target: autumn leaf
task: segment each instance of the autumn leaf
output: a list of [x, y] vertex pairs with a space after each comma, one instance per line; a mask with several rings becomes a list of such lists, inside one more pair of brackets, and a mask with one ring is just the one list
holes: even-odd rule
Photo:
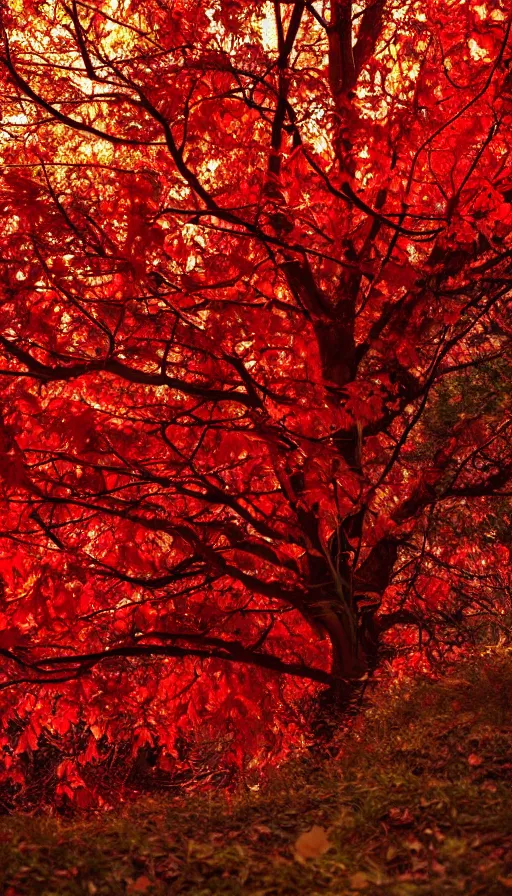
[[351, 889], [359, 891], [365, 889], [369, 884], [369, 880], [367, 876], [364, 872], [359, 871], [352, 875], [349, 879], [349, 884]]
[[393, 807], [389, 809], [388, 816], [390, 823], [397, 827], [408, 826], [412, 824], [414, 820], [414, 817], [410, 809], [406, 807]]
[[468, 757], [468, 764], [472, 767], [477, 767], [481, 766], [484, 762], [483, 758], [477, 754], [471, 753]]
[[332, 846], [328, 839], [326, 830], [322, 826], [314, 825], [307, 831], [299, 835], [294, 845], [295, 857], [300, 861], [317, 858], [327, 852]]
[[146, 893], [153, 885], [151, 880], [145, 875], [140, 875], [137, 879], [133, 880], [128, 883], [128, 892], [133, 893]]

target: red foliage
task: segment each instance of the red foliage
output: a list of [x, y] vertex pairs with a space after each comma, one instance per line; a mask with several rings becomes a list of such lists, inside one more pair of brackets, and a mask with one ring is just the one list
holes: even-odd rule
[[37, 748], [52, 744], [59, 754], [56, 797], [91, 801], [85, 770], [101, 760], [109, 743], [130, 743], [133, 753], [157, 745], [162, 768], [186, 762], [185, 744], [207, 744], [221, 731], [229, 762], [260, 764], [297, 743], [303, 699], [325, 689], [342, 704], [384, 655], [435, 658], [500, 625], [510, 605], [511, 354], [510, 279], [512, 248], [511, 23], [506, 0], [483, 4], [469, 0], [255, 3], [74, 2], [22, 3], [5, 0], [0, 54], [1, 128], [0, 402], [1, 738], [5, 774], [21, 785]]

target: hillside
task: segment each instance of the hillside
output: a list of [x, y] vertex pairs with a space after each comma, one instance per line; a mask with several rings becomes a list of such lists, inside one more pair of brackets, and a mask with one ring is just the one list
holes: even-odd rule
[[258, 791], [247, 790], [227, 800], [222, 794], [144, 800], [98, 818], [68, 822], [53, 818], [7, 817], [0, 821], [0, 836], [4, 844], [0, 874], [0, 890], [4, 896], [116, 896], [123, 894], [264, 896], [379, 894], [383, 896], [479, 896], [501, 896], [512, 891], [512, 808], [510, 804], [512, 725], [512, 655], [500, 650], [463, 664], [448, 676], [436, 682], [424, 681], [402, 684], [386, 697], [385, 707], [374, 702], [365, 709], [364, 725], [351, 734], [336, 758], [317, 760], [305, 756], [281, 769]]

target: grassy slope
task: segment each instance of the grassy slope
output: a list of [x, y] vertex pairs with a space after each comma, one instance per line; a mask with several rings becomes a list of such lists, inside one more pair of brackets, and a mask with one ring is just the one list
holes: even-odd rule
[[[64, 896], [117, 894], [250, 894], [256, 896], [379, 894], [386, 896], [452, 896], [501, 896], [512, 891], [512, 806], [509, 799], [512, 776], [512, 654], [502, 652], [459, 667], [455, 675], [436, 684], [420, 682], [386, 698], [385, 709], [368, 709], [364, 736], [352, 735], [349, 749], [341, 759], [324, 761], [301, 760], [278, 771], [259, 793], [250, 792], [233, 798], [229, 807], [221, 796], [144, 800], [123, 810], [85, 822], [68, 822], [19, 816], [0, 819], [0, 891], [3, 896]], [[299, 861], [294, 855], [295, 838], [315, 824], [325, 828], [331, 848], [318, 858]]]

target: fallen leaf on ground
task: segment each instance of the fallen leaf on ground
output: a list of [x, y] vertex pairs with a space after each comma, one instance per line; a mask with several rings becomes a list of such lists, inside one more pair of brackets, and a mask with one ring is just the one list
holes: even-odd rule
[[331, 846], [324, 828], [320, 826], [314, 825], [311, 829], [299, 835], [295, 843], [295, 853], [296, 857], [302, 860], [317, 858], [327, 852]]
[[415, 820], [409, 808], [391, 807], [388, 813], [388, 818], [391, 823], [396, 826], [405, 826], [410, 824]]
[[431, 868], [434, 873], [443, 876], [446, 874], [446, 870], [445, 866], [440, 863], [435, 859], [433, 859], [431, 864]]
[[146, 876], [140, 876], [129, 885], [129, 893], [143, 893], [147, 892], [152, 885], [150, 879]]
[[251, 829], [258, 834], [268, 835], [272, 834], [272, 830], [268, 825], [262, 824], [254, 824]]
[[482, 765], [484, 761], [482, 757], [481, 757], [476, 754], [473, 753], [468, 756], [468, 764], [473, 767], [476, 767]]
[[351, 876], [349, 882], [351, 889], [356, 890], [361, 890], [367, 887], [369, 883], [367, 875], [363, 872], [357, 872]]

